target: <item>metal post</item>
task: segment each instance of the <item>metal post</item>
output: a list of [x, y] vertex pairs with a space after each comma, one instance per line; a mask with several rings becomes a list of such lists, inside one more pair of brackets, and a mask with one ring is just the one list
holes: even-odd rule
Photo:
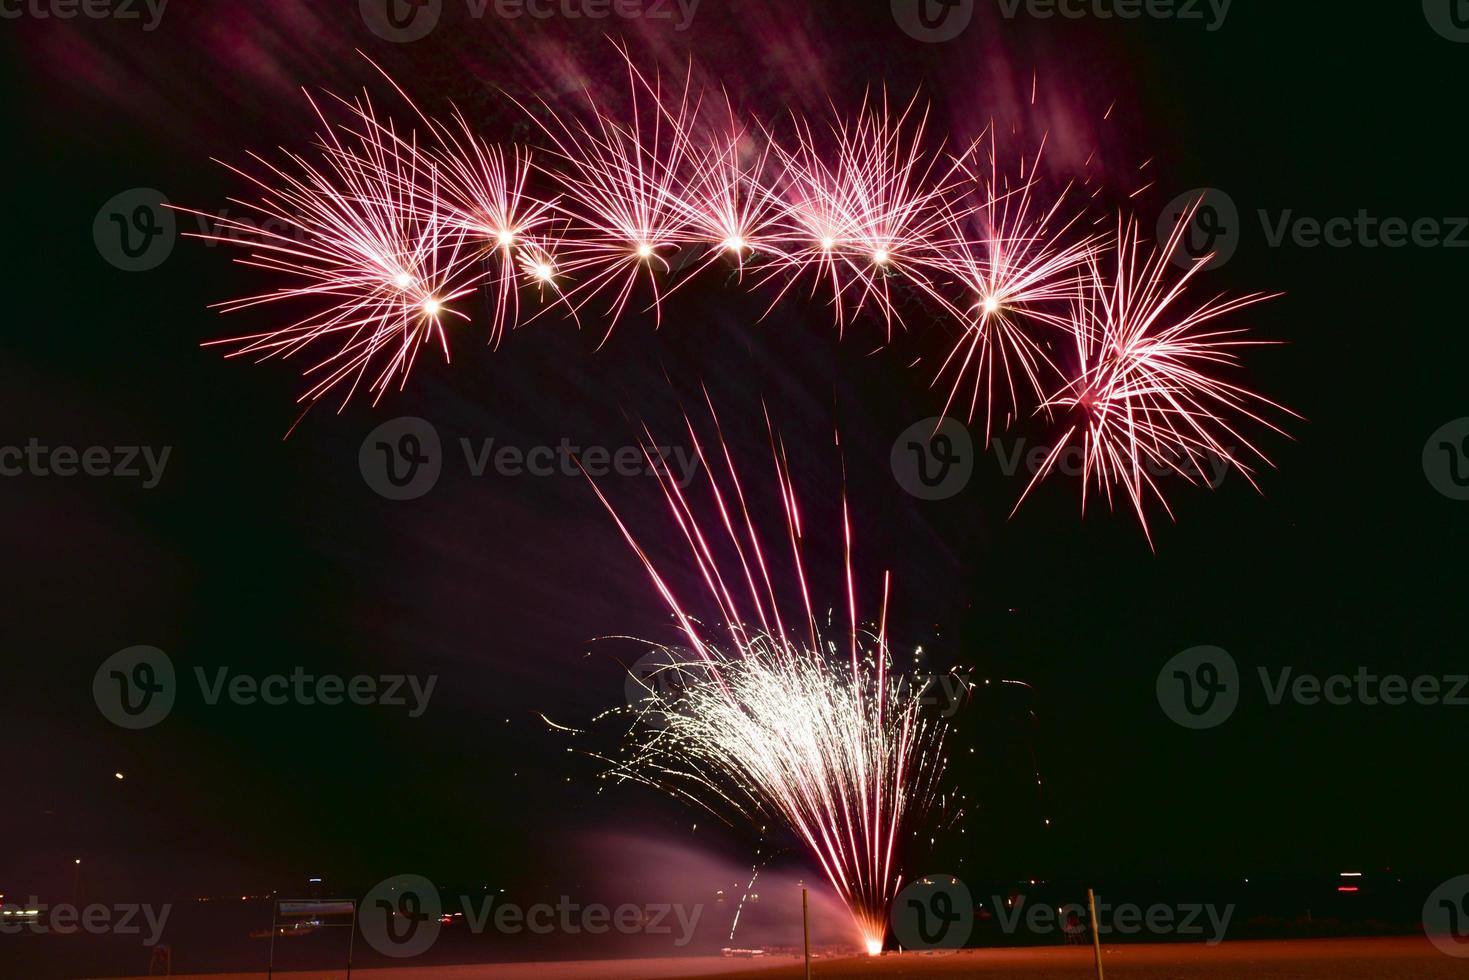
[[268, 980], [273, 977], [274, 951], [277, 929], [278, 900], [272, 897], [272, 915], [271, 932], [269, 948], [269, 963], [267, 976]]
[[802, 891], [803, 936], [805, 975], [805, 980], [812, 980], [809, 931], [809, 911], [808, 890], [803, 886]]
[[357, 904], [354, 899], [353, 904], [352, 920], [349, 935], [349, 943], [346, 980], [350, 980], [351, 976], [353, 952], [355, 944], [355, 938], [357, 911]]
[[1089, 914], [1093, 941], [1097, 976], [1098, 980], [1104, 980], [1102, 956], [1099, 934], [1099, 925], [1096, 910], [1096, 904], [1094, 890], [1089, 887], [1088, 897]]

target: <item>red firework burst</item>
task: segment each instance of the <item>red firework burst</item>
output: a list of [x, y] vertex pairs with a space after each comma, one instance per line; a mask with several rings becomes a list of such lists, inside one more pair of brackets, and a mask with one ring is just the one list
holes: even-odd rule
[[1151, 545], [1145, 504], [1151, 496], [1173, 517], [1157, 478], [1170, 473], [1195, 483], [1210, 455], [1237, 469], [1255, 487], [1253, 463], [1269, 464], [1268, 457], [1240, 432], [1232, 418], [1242, 417], [1284, 435], [1283, 430], [1260, 414], [1266, 409], [1295, 414], [1258, 393], [1214, 376], [1219, 368], [1236, 366], [1238, 349], [1270, 342], [1244, 338], [1240, 329], [1213, 329], [1216, 320], [1278, 295], [1256, 293], [1232, 299], [1217, 296], [1184, 313], [1177, 308], [1188, 284], [1211, 258], [1201, 257], [1176, 274], [1171, 263], [1194, 214], [1191, 208], [1180, 218], [1163, 246], [1144, 245], [1137, 222], [1120, 218], [1113, 270], [1104, 273], [1096, 256], [1088, 264], [1094, 287], [1074, 305], [1074, 336], [1078, 367], [1076, 375], [1044, 402], [1042, 407], [1072, 419], [1020, 499], [1053, 470], [1061, 454], [1079, 438], [1082, 455], [1083, 511], [1093, 481], [1112, 506], [1114, 489], [1126, 495]]

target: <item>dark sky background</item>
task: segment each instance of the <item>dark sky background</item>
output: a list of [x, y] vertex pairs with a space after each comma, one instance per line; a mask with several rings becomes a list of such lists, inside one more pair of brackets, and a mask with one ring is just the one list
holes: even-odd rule
[[[1459, 166], [1462, 84], [1469, 51], [1434, 34], [1416, 3], [1354, 10], [1239, 2], [1216, 33], [1196, 22], [1002, 19], [988, 3], [959, 40], [927, 45], [905, 36], [883, 2], [704, 3], [686, 32], [658, 24], [473, 20], [453, 1], [429, 38], [400, 46], [373, 36], [351, 3], [172, 4], [154, 32], [133, 23], [21, 19], [0, 24], [5, 90], [8, 327], [0, 336], [0, 444], [172, 446], [160, 487], [113, 479], [0, 478], [5, 585], [0, 893], [66, 896], [78, 856], [92, 895], [183, 896], [274, 889], [320, 874], [351, 889], [406, 870], [448, 883], [493, 880], [566, 889], [595, 872], [568, 856], [590, 834], [628, 835], [748, 864], [754, 839], [640, 788], [599, 789], [594, 766], [538, 717], [578, 724], [623, 699], [623, 667], [640, 649], [596, 636], [671, 637], [665, 610], [583, 479], [470, 477], [456, 443], [633, 445], [640, 419], [670, 442], [704, 384], [748, 469], [765, 472], [762, 398], [784, 434], [812, 524], [836, 536], [843, 459], [871, 610], [882, 569], [894, 572], [891, 631], [899, 643], [1034, 689], [975, 702], [960, 714], [951, 781], [971, 800], [965, 827], [915, 863], [982, 879], [1041, 875], [1100, 881], [1133, 874], [1198, 878], [1389, 868], [1439, 880], [1463, 869], [1462, 707], [1265, 707], [1257, 687], [1226, 726], [1185, 732], [1159, 711], [1153, 684], [1165, 660], [1200, 643], [1227, 648], [1245, 671], [1464, 673], [1465, 507], [1431, 488], [1419, 460], [1427, 436], [1465, 410], [1464, 250], [1269, 247], [1255, 212], [1418, 218], [1469, 214]], [[1079, 514], [1077, 483], [1054, 479], [1009, 519], [1022, 485], [984, 451], [963, 494], [931, 504], [905, 494], [887, 463], [896, 435], [943, 407], [927, 380], [946, 329], [919, 316], [883, 351], [881, 324], [860, 320], [840, 340], [819, 305], [789, 300], [758, 324], [768, 300], [740, 289], [688, 288], [667, 304], [661, 329], [632, 315], [600, 351], [601, 330], [545, 319], [488, 350], [481, 316], [447, 366], [427, 356], [406, 390], [377, 406], [321, 404], [290, 435], [303, 361], [254, 366], [198, 344], [272, 325], [269, 309], [223, 318], [207, 304], [262, 289], [263, 274], [231, 264], [230, 250], [183, 238], [157, 270], [127, 274], [105, 263], [91, 240], [92, 217], [118, 191], [155, 186], [176, 204], [217, 210], [244, 185], [211, 161], [306, 144], [313, 124], [299, 87], [392, 96], [356, 47], [383, 65], [428, 112], [455, 101], [494, 134], [528, 135], [497, 89], [560, 101], [580, 83], [618, 84], [613, 30], [640, 64], [678, 71], [690, 55], [744, 103], [765, 113], [855, 105], [867, 87], [932, 99], [934, 127], [965, 137], [995, 117], [1017, 154], [1050, 130], [1056, 183], [1091, 152], [1096, 217], [1128, 203], [1148, 229], [1175, 195], [1203, 186], [1225, 189], [1245, 217], [1234, 259], [1201, 277], [1196, 293], [1285, 291], [1237, 320], [1282, 345], [1249, 351], [1244, 379], [1306, 417], [1260, 442], [1276, 463], [1256, 492], [1234, 475], [1216, 492], [1172, 486], [1177, 524], [1154, 514], [1154, 552], [1127, 512]], [[136, 733], [110, 726], [91, 700], [91, 677], [108, 654], [136, 643], [162, 647], [180, 669], [437, 675], [431, 709], [209, 706], [188, 690], [162, 726]], [[449, 447], [440, 484], [416, 502], [382, 500], [361, 479], [357, 450], [372, 427], [401, 414], [431, 419]], [[661, 503], [651, 479], [610, 479], [613, 503], [656, 540]], [[1024, 779], [1032, 752], [1046, 784], [1040, 800]], [[1044, 441], [1045, 426], [1025, 423], [1008, 436]]]

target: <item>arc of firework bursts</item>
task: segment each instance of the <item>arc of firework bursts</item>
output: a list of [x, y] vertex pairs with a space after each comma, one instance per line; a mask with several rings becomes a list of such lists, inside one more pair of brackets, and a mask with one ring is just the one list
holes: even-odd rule
[[771, 430], [774, 481], [784, 517], [783, 535], [798, 596], [784, 596], [776, 582], [780, 564], [766, 548], [739, 472], [710, 405], [717, 440], [709, 453], [691, 420], [685, 417], [691, 444], [708, 479], [709, 498], [703, 508], [690, 498], [653, 446], [657, 442], [645, 427], [645, 452], [708, 600], [723, 626], [707, 630], [673, 589], [594, 481], [593, 488], [644, 567], [693, 649], [696, 660], [671, 661], [676, 691], [667, 694], [662, 684], [648, 685], [621, 757], [595, 756], [610, 765], [605, 777], [653, 786], [723, 817], [726, 806], [758, 825], [766, 818], [778, 819], [801, 841], [848, 909], [868, 953], [881, 952], [890, 904], [903, 883], [896, 845], [930, 807], [947, 760], [942, 755], [947, 728], [920, 715], [922, 690], [908, 678], [895, 676], [887, 632], [888, 575], [884, 575], [877, 629], [864, 628], [858, 612], [851, 518], [844, 500], [842, 520], [847, 626], [843, 642], [825, 636], [812, 601], [802, 549], [806, 534], [784, 447]]
[[[1019, 500], [1050, 472], [1071, 437], [1084, 439], [1086, 482], [1127, 497], [1147, 533], [1146, 497], [1167, 501], [1143, 467], [1156, 464], [1183, 475], [1201, 451], [1216, 453], [1254, 481], [1250, 464], [1223, 450], [1222, 438], [1237, 438], [1255, 463], [1270, 460], [1236, 433], [1233, 417], [1258, 422], [1281, 406], [1214, 375], [1238, 364], [1236, 332], [1199, 330], [1204, 324], [1268, 298], [1258, 294], [1176, 315], [1182, 292], [1211, 256], [1201, 256], [1181, 272], [1170, 267], [1193, 212], [1182, 214], [1168, 241], [1146, 255], [1134, 225], [1122, 220], [1119, 238], [1075, 233], [1081, 214], [1063, 215], [1068, 186], [1050, 204], [1039, 201], [1040, 151], [1012, 177], [1002, 171], [992, 130], [955, 155], [928, 148], [927, 117], [912, 100], [899, 113], [871, 96], [853, 122], [834, 121], [827, 140], [797, 114], [785, 139], [739, 116], [727, 95], [711, 110], [689, 74], [674, 87], [639, 72], [625, 51], [630, 98], [626, 122], [590, 97], [587, 118], [567, 118], [543, 104], [536, 117], [552, 148], [538, 156], [485, 142], [456, 109], [452, 125], [433, 120], [397, 89], [420, 120], [426, 142], [380, 118], [369, 98], [334, 99], [347, 118], [333, 122], [318, 104], [320, 167], [291, 152], [283, 168], [251, 155], [267, 172], [262, 178], [237, 170], [261, 194], [257, 201], [234, 201], [285, 231], [260, 231], [252, 221], [222, 218], [210, 237], [248, 247], [245, 262], [286, 276], [290, 286], [217, 305], [228, 312], [289, 299], [317, 308], [288, 327], [226, 340], [237, 356], [286, 357], [315, 346], [334, 350], [308, 370], [307, 404], [341, 387], [344, 405], [363, 384], [378, 401], [393, 383], [402, 388], [422, 346], [433, 341], [450, 357], [446, 318], [469, 319], [449, 304], [482, 289], [492, 310], [491, 344], [524, 321], [521, 290], [539, 291], [540, 313], [563, 307], [576, 319], [593, 300], [606, 299], [604, 342], [639, 295], [660, 321], [662, 300], [704, 270], [719, 265], [760, 287], [778, 281], [772, 306], [797, 287], [825, 296], [839, 330], [857, 313], [873, 309], [888, 328], [901, 319], [893, 283], [910, 284], [958, 323], [958, 333], [932, 384], [949, 386], [944, 412], [963, 400], [971, 422], [983, 414], [986, 435], [1019, 419], [1027, 407], [1061, 421], [1066, 436]], [[542, 199], [529, 186], [537, 172], [560, 191]]]

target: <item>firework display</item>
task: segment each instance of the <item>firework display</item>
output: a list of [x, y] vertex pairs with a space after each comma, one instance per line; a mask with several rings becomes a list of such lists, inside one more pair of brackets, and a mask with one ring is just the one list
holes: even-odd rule
[[[723, 440], [707, 455], [691, 423], [688, 431], [709, 480], [707, 507], [700, 508], [652, 451], [647, 452], [703, 588], [700, 599], [717, 611], [721, 626], [704, 627], [688, 598], [677, 594], [599, 488], [598, 493], [675, 617], [691, 649], [686, 657], [667, 647], [667, 662], [645, 680], [625, 753], [609, 761], [608, 778], [652, 785], [722, 815], [731, 810], [759, 825], [773, 820], [790, 830], [816, 862], [848, 910], [869, 954], [882, 951], [890, 903], [902, 884], [897, 846], [927, 810], [944, 770], [944, 726], [921, 715], [921, 684], [896, 669], [887, 634], [888, 577], [884, 576], [876, 626], [865, 627], [859, 615], [851, 520], [844, 506], [842, 536], [847, 623], [837, 636], [822, 626], [809, 588], [799, 502], [780, 443], [772, 437], [774, 480], [758, 484], [775, 488], [784, 517], [782, 558], [766, 545], [751, 512], [757, 506]], [[793, 597], [779, 582], [798, 582]], [[702, 520], [701, 509], [718, 517]]]
[[[498, 347], [512, 330], [554, 310], [592, 328], [604, 346], [630, 314], [645, 313], [659, 326], [668, 296], [701, 277], [766, 293], [771, 305], [800, 300], [824, 310], [840, 335], [862, 315], [880, 326], [883, 345], [894, 344], [915, 309], [949, 331], [930, 384], [986, 435], [1038, 414], [1059, 433], [1016, 507], [1072, 448], [1081, 450], [1082, 509], [1095, 494], [1130, 505], [1150, 544], [1149, 500], [1171, 513], [1156, 478], [1170, 472], [1194, 482], [1207, 457], [1224, 461], [1248, 477], [1267, 457], [1239, 431], [1246, 422], [1281, 432], [1265, 415], [1289, 411], [1221, 376], [1251, 341], [1221, 320], [1269, 297], [1259, 293], [1190, 306], [1183, 294], [1211, 256], [1180, 260], [1189, 209], [1157, 246], [1144, 245], [1136, 221], [1120, 214], [1114, 233], [1099, 233], [1065, 186], [1053, 192], [1042, 173], [1043, 147], [1009, 165], [993, 125], [966, 146], [949, 147], [917, 97], [895, 107], [885, 93], [869, 94], [853, 117], [759, 119], [696, 84], [693, 64], [675, 81], [641, 71], [625, 50], [626, 95], [620, 105], [590, 97], [580, 113], [540, 103], [520, 106], [543, 139], [540, 146], [500, 146], [455, 108], [447, 124], [423, 111], [394, 83], [417, 123], [402, 130], [365, 96], [318, 105], [320, 164], [294, 153], [251, 180], [260, 196], [242, 204], [283, 231], [249, 236], [249, 221], [222, 222], [211, 237], [249, 248], [245, 262], [287, 277], [287, 287], [221, 305], [228, 311], [285, 301], [313, 307], [288, 327], [231, 340], [238, 354], [271, 357], [319, 351], [303, 401], [404, 385], [421, 348], [432, 343], [447, 359], [476, 295], [490, 311], [484, 339]], [[888, 578], [874, 624], [862, 620], [846, 502], [838, 545], [844, 557], [842, 615], [819, 614], [802, 550], [809, 542], [784, 445], [769, 427], [774, 479], [743, 480], [710, 405], [717, 438], [705, 440], [686, 416], [687, 434], [707, 479], [707, 500], [681, 485], [658, 452], [645, 450], [699, 594], [686, 596], [595, 485], [597, 495], [640, 560], [690, 649], [670, 649], [634, 707], [621, 752], [597, 753], [610, 780], [650, 785], [726, 818], [785, 828], [812, 858], [847, 909], [868, 953], [883, 950], [889, 911], [903, 883], [900, 848], [930, 807], [945, 769], [945, 726], [923, 715], [919, 685], [896, 664], [887, 633]], [[777, 549], [762, 528], [760, 501], [772, 489], [782, 513]]]
[[256, 200], [238, 202], [281, 231], [251, 234], [257, 223], [224, 219], [210, 236], [249, 249], [244, 262], [284, 276], [286, 286], [220, 305], [226, 312], [289, 300], [307, 311], [289, 326], [223, 341], [239, 356], [286, 357], [310, 348], [321, 358], [307, 370], [306, 404], [337, 391], [344, 405], [363, 386], [376, 398], [405, 383], [421, 348], [432, 343], [446, 358], [468, 323], [471, 294], [482, 294], [490, 313], [486, 339], [496, 345], [515, 327], [553, 309], [593, 317], [603, 343], [630, 311], [648, 310], [658, 322], [665, 297], [710, 269], [780, 300], [800, 296], [827, 308], [838, 331], [860, 313], [880, 321], [890, 344], [906, 303], [937, 314], [952, 336], [932, 383], [986, 434], [1038, 412], [1061, 434], [1031, 488], [1078, 439], [1084, 456], [1083, 483], [1127, 500], [1147, 533], [1146, 500], [1166, 503], [1154, 477], [1163, 472], [1189, 477], [1206, 451], [1251, 477], [1251, 465], [1269, 461], [1236, 427], [1248, 421], [1279, 430], [1261, 414], [1284, 409], [1217, 374], [1237, 365], [1238, 329], [1201, 332], [1198, 328], [1267, 298], [1217, 299], [1181, 315], [1182, 293], [1211, 256], [1198, 256], [1172, 281], [1167, 276], [1193, 212], [1182, 214], [1168, 241], [1150, 249], [1124, 216], [1115, 235], [1083, 234], [1065, 189], [1047, 198], [1039, 153], [1007, 168], [993, 129], [962, 149], [949, 152], [915, 99], [896, 111], [883, 96], [869, 97], [854, 119], [815, 123], [793, 112], [783, 128], [739, 113], [729, 95], [707, 96], [688, 73], [674, 84], [641, 72], [624, 52], [629, 94], [620, 111], [593, 100], [581, 115], [527, 106], [548, 146], [503, 147], [480, 135], [457, 109], [448, 124], [432, 119], [398, 89], [419, 123], [403, 133], [364, 96], [321, 109], [320, 164], [294, 153], [259, 177], [240, 171], [259, 191]]

